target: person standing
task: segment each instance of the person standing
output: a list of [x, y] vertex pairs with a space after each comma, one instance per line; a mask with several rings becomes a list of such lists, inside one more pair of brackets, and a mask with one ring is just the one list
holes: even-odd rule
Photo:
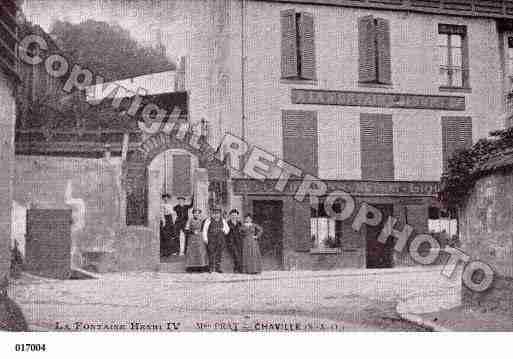
[[262, 227], [253, 222], [251, 214], [245, 214], [244, 223], [241, 228], [242, 242], [242, 269], [243, 273], [252, 274], [258, 274], [262, 272], [262, 260], [258, 240], [263, 233]]
[[178, 253], [178, 244], [175, 235], [175, 231], [173, 217], [173, 209], [171, 203], [171, 196], [168, 194], [162, 194], [161, 214], [160, 233], [161, 255], [164, 257], [174, 254]]
[[206, 245], [202, 238], [201, 231], [202, 223], [203, 221], [201, 217], [201, 210], [196, 208], [192, 212], [192, 218], [188, 222], [186, 226], [187, 238], [188, 238], [187, 243], [186, 256], [185, 263], [187, 271], [203, 271], [208, 265], [208, 255]]
[[178, 204], [172, 207], [176, 214], [176, 218], [175, 222], [176, 232], [179, 239], [180, 247], [180, 255], [184, 255], [187, 247], [187, 237], [185, 233], [185, 228], [189, 218], [189, 210], [193, 207], [194, 203], [194, 197], [192, 197], [190, 204], [185, 205], [185, 197], [180, 196], [176, 199], [178, 200]]
[[225, 219], [222, 218], [220, 208], [212, 208], [212, 216], [206, 220], [203, 226], [203, 236], [204, 240], [207, 244], [207, 247], [209, 259], [209, 272], [215, 272], [222, 273], [221, 266], [222, 255], [225, 247], [225, 237], [229, 232], [229, 226]]
[[241, 236], [240, 230], [242, 225], [239, 217], [239, 213], [237, 209], [232, 209], [229, 213], [228, 225], [230, 230], [226, 238], [226, 245], [229, 253], [232, 258], [234, 267], [234, 273], [242, 273], [242, 264], [241, 259], [242, 255]]

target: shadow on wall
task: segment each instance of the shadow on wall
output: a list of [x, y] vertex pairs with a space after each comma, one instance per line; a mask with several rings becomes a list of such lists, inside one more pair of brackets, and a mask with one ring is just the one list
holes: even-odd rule
[[121, 207], [121, 167], [119, 159], [91, 159], [36, 156], [16, 156], [14, 191], [15, 211], [13, 222], [13, 242], [17, 241], [23, 256], [25, 255], [26, 213], [29, 208], [48, 209], [72, 209], [71, 239], [72, 245], [72, 265], [78, 267], [87, 266], [99, 258], [110, 258], [107, 265], [98, 265], [100, 270], [140, 269], [142, 260], [137, 258], [141, 256], [148, 258], [153, 241], [154, 234], [146, 228], [127, 229], [122, 220]]

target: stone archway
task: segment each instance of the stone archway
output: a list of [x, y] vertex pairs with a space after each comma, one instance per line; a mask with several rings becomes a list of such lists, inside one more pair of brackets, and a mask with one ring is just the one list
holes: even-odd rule
[[125, 167], [125, 173], [127, 194], [126, 205], [126, 225], [148, 226], [149, 222], [148, 203], [148, 168], [151, 162], [160, 154], [170, 149], [181, 149], [186, 151], [197, 157], [200, 168], [206, 169], [210, 179], [225, 180], [228, 178], [228, 172], [224, 164], [215, 155], [215, 151], [202, 136], [198, 136], [190, 132], [188, 132], [181, 137], [177, 132], [168, 133], [160, 132], [146, 139], [136, 150], [129, 153]]

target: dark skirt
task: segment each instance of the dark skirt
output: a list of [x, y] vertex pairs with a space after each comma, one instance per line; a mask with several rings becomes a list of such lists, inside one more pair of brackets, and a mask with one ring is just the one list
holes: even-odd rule
[[194, 268], [199, 268], [208, 266], [209, 263], [207, 250], [206, 245], [202, 239], [200, 234], [188, 234], [187, 246], [185, 264], [187, 269]]
[[258, 274], [262, 272], [262, 260], [259, 245], [257, 241], [250, 236], [244, 236], [242, 240], [242, 272], [249, 274]]
[[160, 239], [161, 256], [168, 256], [179, 251], [179, 240], [177, 240], [176, 232], [175, 227], [172, 222], [172, 215], [165, 215], [166, 222], [164, 226], [161, 222], [160, 231], [160, 235], [161, 241]]

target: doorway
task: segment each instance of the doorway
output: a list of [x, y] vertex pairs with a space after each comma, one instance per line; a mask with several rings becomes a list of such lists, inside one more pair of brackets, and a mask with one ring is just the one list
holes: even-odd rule
[[255, 223], [261, 225], [263, 229], [263, 234], [259, 242], [262, 258], [264, 270], [281, 270], [283, 266], [283, 203], [284, 202], [276, 200], [253, 200], [253, 214]]
[[[187, 215], [191, 217], [192, 207], [196, 206], [201, 207], [202, 198], [197, 198], [198, 182], [194, 175], [198, 167], [198, 160], [193, 154], [181, 149], [168, 149], [156, 156], [149, 166], [149, 199], [148, 204], [150, 216], [150, 226], [156, 229], [160, 239], [160, 263], [183, 263], [186, 244], [186, 237], [184, 231]], [[180, 214], [178, 218], [177, 206], [182, 205], [183, 210], [179, 210]], [[162, 221], [162, 215], [166, 215], [166, 222]]]
[[372, 206], [378, 209], [383, 214], [381, 223], [376, 226], [366, 226], [366, 268], [393, 268], [393, 250], [394, 244], [392, 236], [388, 238], [385, 244], [378, 241], [378, 237], [381, 232], [386, 221], [389, 217], [393, 215], [393, 204], [372, 204]]

